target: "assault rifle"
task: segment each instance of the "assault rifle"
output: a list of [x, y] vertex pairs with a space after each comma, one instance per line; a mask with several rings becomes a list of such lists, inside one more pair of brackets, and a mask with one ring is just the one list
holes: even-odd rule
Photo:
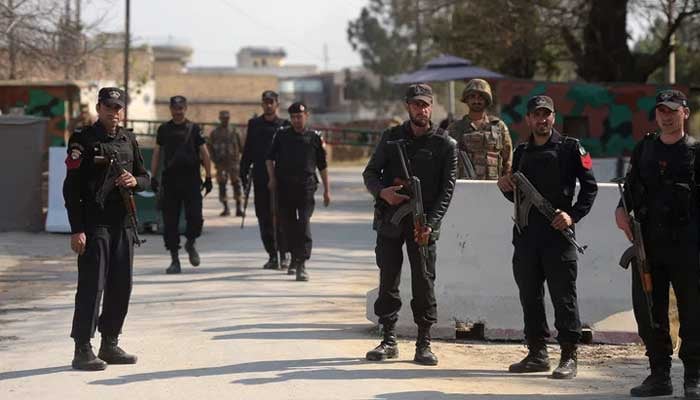
[[[392, 224], [399, 225], [402, 218], [410, 213], [413, 217], [413, 221], [414, 229], [419, 232], [423, 232], [424, 228], [427, 224], [422, 196], [422, 192], [420, 179], [411, 173], [405, 146], [407, 140], [402, 139], [394, 141], [388, 141], [387, 144], [392, 145], [396, 145], [400, 159], [401, 164], [404, 177], [401, 181], [411, 200], [398, 209], [391, 219]], [[429, 259], [428, 250], [428, 239], [417, 243], [424, 269], [426, 268]]]
[[241, 221], [241, 229], [243, 229], [245, 223], [246, 213], [249, 201], [250, 192], [252, 184], [252, 166], [251, 168], [246, 176], [244, 191], [244, 196], [243, 213]]
[[[103, 210], [105, 203], [107, 197], [116, 186], [114, 181], [125, 172], [118, 159], [117, 152], [112, 152], [106, 155], [97, 154], [94, 161], [98, 164], [106, 163], [106, 169], [103, 183], [96, 195], [96, 201]], [[147, 241], [140, 239], [138, 232], [138, 225], [137, 212], [133, 193], [131, 189], [123, 187], [118, 187], [119, 194], [128, 216], [133, 234], [133, 244], [139, 246]], [[101, 148], [98, 153], [102, 153]]]
[[466, 151], [462, 150], [458, 150], [458, 155], [459, 159], [463, 165], [465, 173], [467, 179], [476, 179], [476, 172], [472, 162], [469, 156]]
[[643, 239], [641, 223], [631, 216], [630, 212], [625, 199], [623, 184], [626, 178], [622, 177], [613, 180], [618, 186], [624, 209], [628, 217], [629, 225], [632, 230], [633, 240], [632, 246], [625, 250], [620, 259], [619, 264], [623, 269], [628, 269], [630, 265], [636, 266], [642, 289], [646, 301], [648, 316], [652, 328], [656, 327], [653, 316], [653, 300], [652, 296], [653, 286], [652, 282], [651, 269], [647, 259]]
[[[515, 172], [512, 176], [515, 186], [514, 200], [515, 208], [515, 216], [514, 221], [519, 232], [528, 225], [528, 217], [530, 209], [534, 206], [549, 222], [553, 221], [557, 214], [555, 209], [550, 202], [541, 195], [523, 173], [519, 172]], [[587, 246], [582, 246], [576, 241], [574, 232], [570, 227], [560, 231], [565, 238], [575, 247], [579, 253], [583, 254]]]

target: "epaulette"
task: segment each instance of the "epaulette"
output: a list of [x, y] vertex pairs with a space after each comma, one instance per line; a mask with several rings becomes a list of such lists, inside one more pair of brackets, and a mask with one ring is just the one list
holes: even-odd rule
[[528, 143], [527, 141], [519, 143], [517, 146], [516, 146], [514, 151], [517, 151], [519, 149], [523, 150], [527, 149], [528, 145]]

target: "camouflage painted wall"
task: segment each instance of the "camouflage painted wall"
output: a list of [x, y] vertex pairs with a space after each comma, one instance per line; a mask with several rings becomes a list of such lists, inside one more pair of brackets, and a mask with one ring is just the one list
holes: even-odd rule
[[[529, 131], [524, 118], [527, 100], [534, 95], [548, 95], [554, 100], [556, 112], [556, 128], [565, 133], [579, 138], [590, 153], [595, 157], [613, 157], [621, 155], [631, 150], [638, 139], [657, 128], [654, 119], [655, 94], [668, 86], [637, 84], [612, 84], [608, 85], [584, 83], [558, 83], [510, 80], [501, 80], [496, 85], [496, 95], [501, 111], [501, 117], [509, 127], [515, 144], [528, 138]], [[688, 87], [676, 86], [674, 87], [688, 93]], [[573, 135], [571, 131], [581, 133]]]
[[48, 118], [47, 130], [48, 138], [47, 142], [49, 146], [62, 145], [65, 139], [68, 117], [72, 107], [76, 107], [79, 99], [79, 88], [72, 86], [26, 86], [14, 85], [4, 86], [0, 85], [0, 108], [5, 113], [14, 107], [23, 108], [25, 114]]

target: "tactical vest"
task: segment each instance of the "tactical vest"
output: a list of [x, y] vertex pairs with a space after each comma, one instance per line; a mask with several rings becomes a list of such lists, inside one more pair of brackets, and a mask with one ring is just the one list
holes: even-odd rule
[[476, 179], [483, 180], [497, 180], [501, 176], [502, 162], [501, 150], [504, 146], [501, 133], [498, 125], [489, 121], [488, 129], [482, 127], [478, 130], [462, 133], [460, 141], [460, 148], [466, 151], [474, 167], [476, 174]]

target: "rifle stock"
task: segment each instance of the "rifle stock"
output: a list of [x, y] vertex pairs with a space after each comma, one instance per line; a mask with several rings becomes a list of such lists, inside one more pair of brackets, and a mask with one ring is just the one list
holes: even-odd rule
[[241, 221], [241, 225], [240, 228], [243, 229], [245, 223], [246, 213], [249, 201], [250, 192], [252, 184], [252, 166], [249, 172], [248, 172], [245, 184], [244, 191], [244, 196], [243, 213]]
[[[118, 160], [117, 153], [113, 152], [107, 156], [107, 170], [105, 174], [105, 181], [98, 194], [98, 201], [103, 207], [106, 197], [110, 191], [115, 188], [114, 180], [126, 171], [120, 164]], [[117, 187], [123, 204], [127, 212], [133, 235], [133, 242], [137, 247], [146, 242], [146, 240], [139, 237], [138, 230], [138, 219], [134, 196], [131, 189], [123, 187]]]

